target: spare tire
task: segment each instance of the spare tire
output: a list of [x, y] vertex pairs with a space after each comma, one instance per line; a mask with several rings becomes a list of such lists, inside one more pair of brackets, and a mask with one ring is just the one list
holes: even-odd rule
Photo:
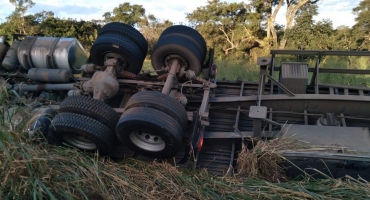
[[148, 49], [148, 44], [145, 38], [138, 30], [131, 26], [130, 25], [118, 22], [112, 22], [107, 24], [99, 31], [98, 35], [99, 37], [105, 34], [110, 33], [121, 35], [127, 38], [136, 44], [140, 49], [144, 57], [147, 55]]
[[139, 47], [133, 42], [129, 39], [121, 35], [111, 33], [107, 33], [97, 38], [90, 50], [90, 56], [94, 64], [100, 66], [104, 66], [104, 58], [107, 53], [113, 53], [121, 57], [127, 61], [127, 66], [123, 69], [135, 74], [139, 73], [142, 67], [144, 61], [144, 57]]

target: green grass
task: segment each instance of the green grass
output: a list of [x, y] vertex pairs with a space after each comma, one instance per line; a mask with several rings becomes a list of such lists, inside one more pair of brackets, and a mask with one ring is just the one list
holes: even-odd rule
[[217, 67], [218, 65], [218, 70], [217, 79], [222, 80], [233, 80], [235, 81], [239, 79], [245, 81], [254, 82], [259, 80], [259, 66], [251, 64], [247, 62], [243, 61], [216, 61]]
[[[323, 73], [319, 75], [319, 82], [322, 83], [330, 83], [348, 85], [355, 86], [359, 86], [370, 87], [370, 74], [368, 75], [362, 74], [364, 75], [346, 74], [333, 74]], [[368, 59], [363, 57], [348, 57], [344, 58], [338, 57], [329, 57], [322, 65], [323, 68], [328, 68], [351, 69], [356, 69], [369, 70], [370, 68], [370, 64]]]

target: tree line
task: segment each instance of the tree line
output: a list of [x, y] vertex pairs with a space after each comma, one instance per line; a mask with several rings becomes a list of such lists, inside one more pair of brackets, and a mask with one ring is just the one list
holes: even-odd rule
[[[268, 55], [270, 49], [303, 49], [308, 50], [312, 49], [329, 50], [350, 50], [363, 51], [369, 49], [370, 31], [370, 0], [363, 0], [352, 10], [356, 17], [354, 27], [342, 26], [334, 28], [331, 20], [327, 19], [319, 21], [313, 21], [314, 16], [318, 15], [318, 8], [320, 0], [252, 0], [247, 3], [243, 2], [229, 3], [218, 0], [209, 0], [206, 6], [200, 7], [191, 12], [186, 14], [186, 21], [182, 23], [197, 29], [205, 38], [208, 48], [215, 48], [217, 58], [228, 59], [242, 59], [255, 58], [262, 55]], [[147, 14], [143, 5], [131, 4], [127, 2], [120, 4], [112, 10], [103, 14], [103, 20], [94, 20], [88, 21], [56, 17], [52, 11], [44, 11], [34, 14], [27, 14], [27, 10], [36, 4], [31, 0], [9, 0], [14, 6], [14, 10], [0, 25], [0, 35], [7, 35], [10, 43], [14, 34], [66, 37], [73, 37], [78, 39], [84, 47], [88, 50], [96, 39], [99, 31], [108, 22], [121, 22], [132, 25], [139, 30], [147, 40], [149, 45], [149, 56], [161, 32], [166, 28], [175, 24], [168, 20], [159, 20], [152, 14]], [[282, 7], [286, 8], [285, 14], [286, 24], [276, 24], [277, 13], [282, 12]]]

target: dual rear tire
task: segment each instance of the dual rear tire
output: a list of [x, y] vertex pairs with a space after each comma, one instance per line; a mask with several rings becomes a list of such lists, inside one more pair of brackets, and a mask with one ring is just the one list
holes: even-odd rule
[[102, 155], [109, 154], [114, 145], [115, 137], [114, 130], [119, 118], [119, 116], [114, 109], [102, 101], [83, 96], [69, 96], [60, 104], [59, 114], [56, 115], [49, 127], [48, 138], [49, 143], [60, 146], [66, 144], [75, 147], [84, 151], [93, 152], [98, 151]]
[[175, 25], [177, 26], [172, 26], [163, 31], [157, 43], [154, 47], [153, 52], [151, 58], [152, 65], [154, 69], [159, 70], [166, 66], [166, 58], [170, 55], [177, 55], [185, 59], [185, 63], [188, 67], [187, 71], [188, 70], [194, 71], [197, 76], [200, 74], [202, 67], [206, 54], [206, 44], [204, 39], [196, 30], [186, 26], [180, 25]]
[[163, 158], [175, 156], [178, 151], [182, 140], [182, 135], [187, 123], [187, 115], [186, 111], [182, 105], [174, 99], [164, 94], [153, 91], [145, 91], [137, 93], [131, 97], [126, 106], [126, 108], [117, 125], [116, 132], [118, 139], [136, 153], [150, 157]]
[[140, 72], [146, 55], [148, 50], [148, 44], [146, 40], [142, 34], [136, 29], [129, 25], [117, 22], [113, 22], [107, 24], [99, 31], [98, 36], [90, 50], [90, 58], [95, 65], [103, 66], [106, 59], [113, 55], [118, 58], [125, 62], [123, 70], [136, 74]]

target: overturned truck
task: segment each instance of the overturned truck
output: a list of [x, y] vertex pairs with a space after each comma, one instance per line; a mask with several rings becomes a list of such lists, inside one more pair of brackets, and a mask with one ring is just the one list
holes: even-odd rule
[[[15, 40], [10, 47], [0, 41], [1, 76], [7, 80], [6, 89], [15, 91], [25, 99], [41, 101], [43, 106], [30, 131], [40, 130], [51, 144], [71, 146], [86, 151], [97, 151], [102, 155], [118, 158], [131, 157], [164, 159], [173, 158], [178, 166], [191, 164], [219, 175], [237, 173], [235, 166], [238, 155], [244, 145], [253, 148], [248, 138], [268, 140], [282, 136], [294, 137], [298, 141], [309, 144], [311, 148], [289, 149], [277, 152], [289, 160], [287, 173], [293, 175], [301, 170], [311, 173], [307, 168], [315, 168], [334, 177], [340, 177], [348, 174], [369, 179], [370, 161], [370, 88], [330, 84], [319, 84], [318, 75], [323, 73], [369, 74], [370, 70], [319, 68], [322, 56], [370, 56], [370, 52], [278, 50], [271, 50], [271, 57], [262, 57], [258, 59], [260, 74], [258, 82], [234, 81], [217, 80], [217, 66], [214, 62], [214, 49], [207, 49], [205, 40], [195, 29], [181, 25], [171, 26], [163, 31], [151, 55], [151, 63], [154, 70], [143, 70], [142, 66], [148, 50], [147, 42], [140, 32], [128, 25], [114, 22], [106, 25], [99, 31], [98, 37], [92, 46], [88, 59], [81, 44], [74, 38], [40, 37], [25, 37], [21, 40]], [[283, 54], [315, 57], [317, 63], [311, 68], [306, 62], [288, 61], [277, 65], [276, 56]]]

